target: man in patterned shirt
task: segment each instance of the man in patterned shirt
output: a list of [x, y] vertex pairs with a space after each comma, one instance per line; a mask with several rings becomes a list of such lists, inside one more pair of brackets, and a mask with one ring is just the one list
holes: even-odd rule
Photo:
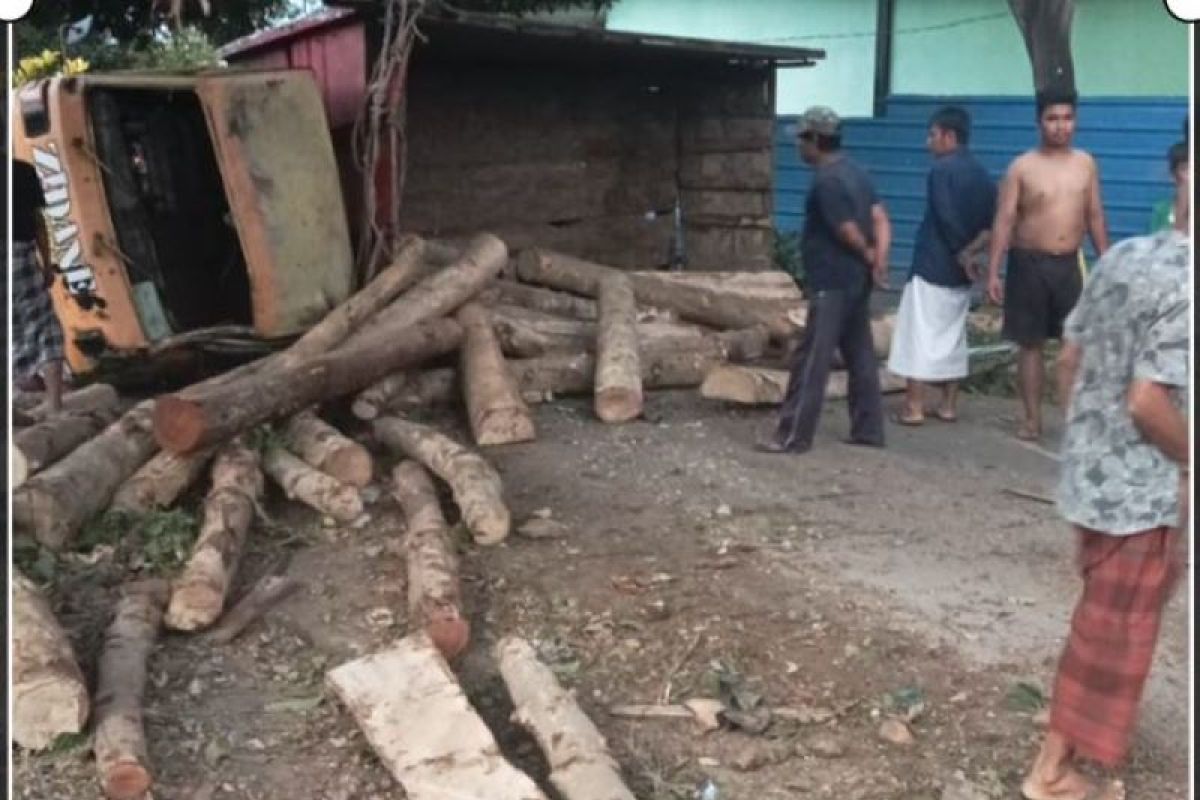
[[1124, 786], [1118, 781], [1095, 786], [1075, 768], [1075, 759], [1086, 758], [1116, 768], [1127, 753], [1142, 691], [1149, 671], [1164, 607], [1183, 566], [1181, 534], [1187, 523], [1187, 496], [1190, 467], [1187, 401], [1189, 337], [1190, 191], [1177, 190], [1174, 229], [1120, 243], [1099, 260], [1065, 326], [1058, 383], [1067, 411], [1059, 508], [1079, 534], [1079, 562], [1084, 582], [1054, 686], [1047, 734], [1021, 792], [1030, 800], [1076, 800], [1124, 797]]

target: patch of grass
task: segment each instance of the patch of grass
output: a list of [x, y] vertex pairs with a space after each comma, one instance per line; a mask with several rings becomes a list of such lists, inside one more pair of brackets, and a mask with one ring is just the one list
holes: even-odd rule
[[198, 531], [198, 520], [193, 512], [182, 508], [142, 513], [110, 511], [92, 519], [84, 528], [77, 540], [81, 550], [88, 551], [100, 546], [109, 546], [119, 550], [125, 550], [134, 556], [139, 556], [144, 566], [154, 574], [170, 573], [182, 565], [187, 558]]
[[89, 737], [87, 733], [81, 732], [77, 733], [67, 733], [61, 734], [55, 738], [45, 752], [46, 755], [59, 755], [73, 752], [79, 750], [88, 743]]
[[264, 454], [273, 447], [285, 447], [285, 442], [282, 433], [269, 425], [261, 425], [245, 434], [244, 439], [248, 447], [257, 451], [260, 455]]

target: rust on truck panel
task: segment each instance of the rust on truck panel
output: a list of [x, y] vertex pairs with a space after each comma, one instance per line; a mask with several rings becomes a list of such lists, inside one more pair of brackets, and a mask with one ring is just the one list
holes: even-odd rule
[[[254, 324], [257, 333], [266, 338], [296, 333], [310, 327], [350, 294], [352, 287], [352, 254], [336, 164], [320, 97], [307, 73], [254, 73], [199, 80], [197, 87], [207, 119], [250, 278]], [[321, 135], [303, 135], [308, 130]]]

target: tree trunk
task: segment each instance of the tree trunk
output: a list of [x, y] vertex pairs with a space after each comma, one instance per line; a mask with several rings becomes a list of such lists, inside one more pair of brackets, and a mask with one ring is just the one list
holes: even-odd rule
[[[593, 322], [569, 319], [516, 306], [500, 304], [490, 308], [495, 331], [504, 355], [526, 358], [557, 352], [595, 351], [600, 326]], [[638, 342], [647, 346], [675, 344], [684, 345], [719, 334], [711, 329], [692, 324], [656, 320], [635, 323]]]
[[506, 538], [510, 529], [511, 515], [503, 500], [503, 489], [500, 477], [493, 467], [479, 455], [429, 427], [392, 417], [383, 417], [374, 422], [376, 437], [387, 446], [421, 463], [449, 485], [463, 518], [477, 543], [484, 545], [497, 544]]
[[1071, 93], [1076, 91], [1070, 40], [1070, 33], [1074, 12], [1074, 0], [1008, 0], [1010, 8], [1021, 32], [1031, 62], [1035, 92], [1056, 91]]
[[639, 345], [636, 328], [636, 305], [631, 284], [624, 275], [617, 274], [606, 277], [600, 282], [598, 302], [600, 316], [598, 329], [595, 383], [594, 390], [594, 408], [598, 418], [607, 423], [619, 423], [636, 419], [642, 413], [643, 401], [640, 366]]
[[490, 305], [503, 304], [584, 321], [595, 321], [598, 316], [597, 306], [594, 300], [563, 292], [508, 280], [497, 279], [480, 295], [480, 300]]
[[[121, 406], [121, 401], [117, 391], [113, 386], [103, 383], [96, 383], [62, 395], [62, 414], [84, 414], [102, 409], [118, 410]], [[37, 421], [46, 421], [52, 413], [47, 402], [43, 400], [26, 410], [27, 415]]]
[[11, 489], [15, 490], [23, 484], [30, 474], [30, 470], [24, 453], [14, 445], [10, 445], [10, 471]]
[[468, 303], [457, 312], [457, 319], [464, 331], [464, 339], [460, 354], [460, 371], [468, 419], [476, 443], [481, 446], [501, 445], [529, 441], [535, 438], [534, 424], [528, 408], [521, 398], [510, 375], [493, 330], [489, 312], [478, 303]]
[[236, 638], [245, 628], [303, 585], [300, 581], [285, 576], [267, 575], [262, 579], [226, 613], [221, 616], [219, 624], [205, 635], [208, 640], [218, 644], [227, 644]]
[[166, 581], [155, 579], [135, 583], [124, 590], [107, 633], [99, 662], [96, 695], [94, 752], [102, 788], [106, 796], [115, 800], [136, 800], [151, 788], [152, 779], [149, 769], [142, 714], [147, 661], [158, 635], [169, 590]]
[[[587, 353], [549, 355], [533, 359], [513, 360], [508, 363], [526, 402], [540, 402], [558, 395], [586, 394], [593, 391], [596, 365], [596, 357]], [[696, 348], [671, 346], [641, 348], [640, 363], [643, 389], [690, 388], [700, 384], [709, 370], [724, 360], [720, 347], [713, 342], [703, 341]]]
[[473, 238], [459, 259], [452, 264], [418, 283], [381, 311], [351, 339], [351, 343], [380, 329], [394, 331], [413, 324], [450, 314], [482, 291], [492, 281], [507, 262], [507, 249], [501, 240], [488, 234], [481, 234]]
[[[785, 395], [790, 373], [786, 370], [724, 365], [715, 368], [706, 375], [700, 389], [700, 394], [705, 398], [749, 405], [776, 405], [781, 403]], [[826, 389], [826, 400], [846, 399], [847, 395], [847, 372], [831, 372]], [[880, 373], [881, 391], [886, 394], [903, 391], [905, 384], [903, 379], [881, 368]]]
[[405, 372], [398, 372], [384, 378], [362, 391], [355, 399], [352, 404], [352, 412], [356, 418], [365, 421], [372, 421], [387, 409], [389, 403], [405, 389], [413, 373]]
[[409, 800], [445, 800], [449, 798], [486, 798], [490, 800], [546, 800], [532, 780], [505, 760], [491, 732], [475, 712], [443, 658], [424, 632], [406, 637], [387, 649], [341, 665], [327, 673], [326, 682], [357, 722], [381, 762], [401, 786]]
[[532, 646], [525, 640], [511, 636], [503, 639], [496, 645], [495, 652], [500, 671], [514, 706], [513, 719], [536, 738], [550, 769], [550, 780], [564, 800], [634, 800], [634, 796], [621, 779], [619, 766], [611, 754], [604, 737], [579, 706], [572, 694], [561, 687], [550, 669], [539, 662]]
[[436, 319], [410, 326], [385, 324], [366, 337], [357, 336], [338, 349], [306, 360], [290, 368], [255, 374], [190, 399], [183, 394], [167, 395], [156, 400], [154, 412], [154, 433], [161, 446], [171, 452], [186, 453], [223, 440], [273, 417], [290, 414], [314, 404], [360, 390], [386, 375], [456, 349], [461, 341], [461, 327], [451, 319]]
[[641, 304], [676, 311], [682, 318], [723, 329], [737, 329], [765, 325], [774, 337], [783, 340], [793, 335], [795, 327], [779, 309], [764, 309], [762, 303], [696, 286], [674, 285], [634, 273], [624, 273], [615, 269], [550, 251], [531, 248], [522, 252], [518, 260], [518, 271], [522, 280], [593, 297], [598, 293], [600, 279], [611, 274], [628, 274], [637, 300]]
[[142, 513], [170, 507], [195, 481], [210, 461], [216, 448], [209, 447], [187, 455], [179, 455], [161, 450], [119, 487], [109, 507], [114, 510]]
[[283, 435], [287, 447], [310, 465], [345, 484], [361, 488], [369, 485], [373, 474], [373, 460], [368, 450], [360, 444], [350, 439], [310, 411], [306, 411], [292, 417], [283, 428]]
[[29, 473], [33, 474], [58, 460], [111, 424], [118, 415], [115, 405], [88, 412], [65, 414], [37, 424], [16, 433], [13, 437], [13, 444], [23, 455]]
[[12, 512], [16, 531], [30, 534], [43, 545], [54, 550], [62, 549], [86, 521], [106, 508], [118, 486], [154, 455], [155, 447], [151, 424], [153, 401], [143, 401], [98, 435], [78, 447], [61, 460], [29, 479], [12, 494]]
[[462, 398], [457, 368], [450, 367], [398, 373], [378, 383], [360, 395], [353, 407], [355, 415], [365, 421], [371, 421], [390, 412], [404, 412], [427, 407], [452, 403]]
[[393, 263], [382, 271], [366, 286], [329, 313], [282, 353], [272, 368], [285, 369], [335, 348], [404, 291], [437, 270], [437, 266], [425, 259], [425, 244], [419, 237], [406, 237], [399, 245]]
[[635, 271], [634, 275], [669, 285], [706, 289], [718, 294], [760, 303], [765, 307], [777, 307], [782, 309], [803, 304], [803, 295], [790, 275], [782, 271], [685, 271]]
[[462, 610], [458, 562], [431, 478], [425, 468], [415, 461], [402, 461], [393, 471], [393, 494], [403, 510], [407, 522], [404, 542], [407, 572], [408, 614], [410, 628], [423, 628], [445, 659], [454, 659], [465, 650], [469, 641], [469, 624]]
[[165, 621], [171, 629], [190, 631], [209, 626], [220, 616], [263, 488], [263, 479], [257, 453], [236, 439], [222, 447], [216, 456], [212, 470], [212, 485], [204, 504], [202, 525], [190, 559], [174, 583]]
[[321, 513], [344, 523], [352, 522], [363, 514], [363, 505], [359, 492], [354, 486], [343, 483], [325, 473], [314, 468], [282, 447], [270, 447], [263, 458], [263, 470], [282, 488], [289, 499], [298, 500]]
[[40, 750], [48, 748], [59, 735], [77, 733], [82, 730], [89, 713], [88, 691], [69, 641], [42, 594], [28, 578], [14, 569], [12, 598], [11, 715], [13, 741], [25, 749]]

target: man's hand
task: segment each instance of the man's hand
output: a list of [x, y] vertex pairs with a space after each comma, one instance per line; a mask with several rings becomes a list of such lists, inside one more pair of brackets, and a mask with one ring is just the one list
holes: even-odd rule
[[989, 275], [988, 281], [987, 292], [988, 297], [994, 305], [1002, 306], [1004, 298], [1004, 288], [1001, 280], [998, 275]]
[[877, 288], [884, 289], [888, 289], [888, 271], [885, 264], [884, 266], [872, 268], [872, 277], [874, 284]]

